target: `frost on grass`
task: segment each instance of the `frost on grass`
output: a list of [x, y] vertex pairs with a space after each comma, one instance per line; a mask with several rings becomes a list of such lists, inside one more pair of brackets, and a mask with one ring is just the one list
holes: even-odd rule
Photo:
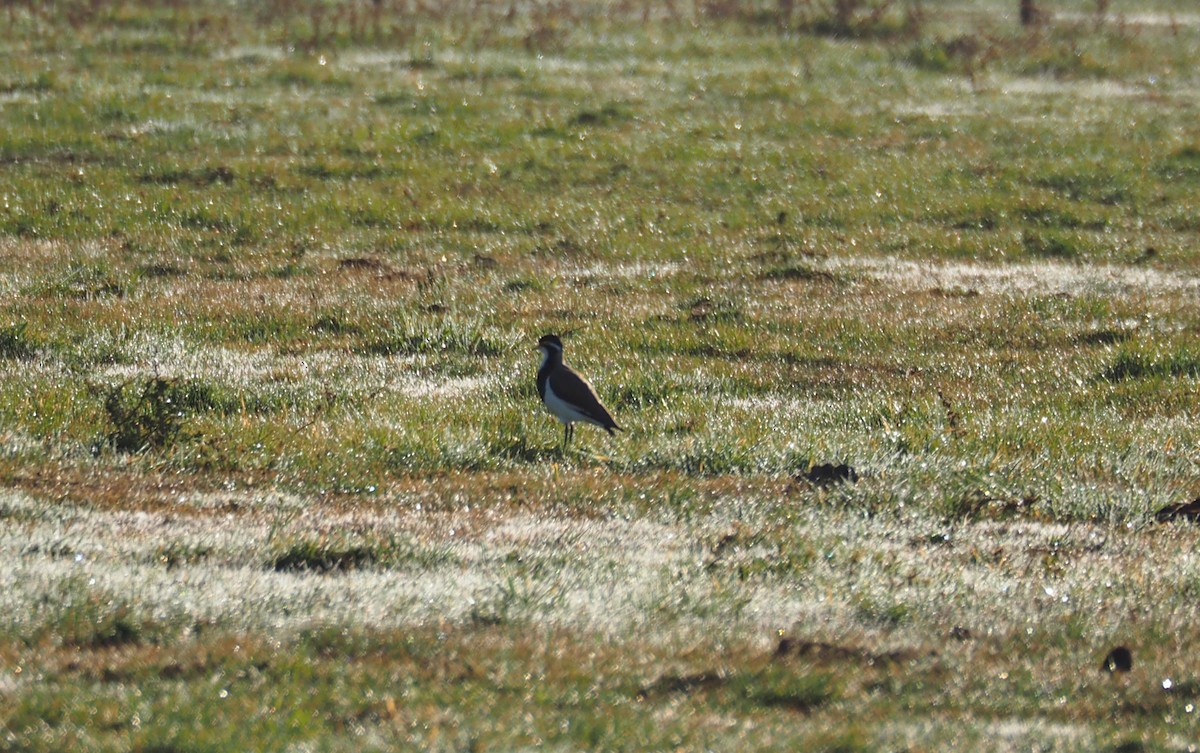
[[[735, 635], [768, 644], [780, 632], [819, 639], [856, 639], [915, 646], [942, 640], [953, 626], [966, 626], [976, 637], [1055, 634], [1071, 619], [1096, 641], [1120, 637], [1129, 620], [1152, 603], [1162, 624], [1183, 626], [1191, 619], [1192, 605], [1178, 597], [1180, 585], [1200, 578], [1193, 531], [1176, 526], [1114, 535], [1110, 527], [1015, 520], [950, 521], [901, 506], [869, 516], [798, 493], [779, 508], [758, 499], [727, 498], [702, 515], [572, 517], [514, 511], [421, 512], [399, 498], [375, 507], [342, 509], [321, 501], [229, 492], [220, 507], [201, 497], [152, 511], [98, 510], [7, 492], [0, 508], [6, 524], [0, 534], [0, 611], [18, 624], [36, 622], [46, 602], [80, 582], [103, 603], [124, 604], [157, 621], [217, 623], [232, 629], [286, 630], [348, 624], [377, 629], [447, 622], [575, 627], [610, 635]], [[271, 554], [299, 547], [373, 547], [363, 566], [323, 573], [271, 567]]]
[[9, 431], [0, 431], [0, 457], [15, 458], [25, 456], [34, 456], [44, 452], [46, 445], [45, 441], [26, 433], [8, 430]]
[[893, 106], [893, 110], [897, 115], [926, 117], [932, 119], [945, 119], [963, 117], [977, 114], [979, 106], [966, 97], [953, 100], [916, 101], [897, 102]]
[[351, 71], [358, 71], [374, 69], [407, 70], [412, 66], [413, 58], [412, 53], [373, 50], [350, 50], [338, 56], [334, 62], [335, 68]]
[[446, 398], [459, 397], [477, 391], [494, 384], [494, 380], [483, 377], [465, 377], [436, 379], [415, 377], [401, 385], [399, 392], [409, 397], [420, 398], [441, 397]]
[[248, 62], [257, 60], [268, 61], [282, 61], [286, 56], [285, 50], [278, 46], [260, 45], [236, 45], [231, 47], [216, 50], [213, 55], [214, 60], [223, 61]]
[[993, 721], [984, 725], [983, 729], [998, 743], [1011, 745], [1013, 750], [1020, 749], [1021, 744], [1027, 744], [1030, 739], [1046, 740], [1050, 744], [1056, 746], [1080, 744], [1089, 741], [1093, 738], [1093, 732], [1085, 725], [1051, 721], [1043, 719], [1029, 718], [1006, 718]]
[[1081, 99], [1092, 99], [1105, 100], [1120, 98], [1141, 96], [1146, 93], [1146, 88], [1133, 86], [1110, 80], [1092, 81], [1080, 81], [1041, 77], [1025, 77], [1010, 80], [999, 84], [1000, 91], [1006, 95], [1023, 95], [1057, 97], [1068, 96]]
[[[671, 559], [673, 532], [645, 522], [507, 518], [485, 527], [439, 515], [322, 511], [314, 505], [303, 509], [250, 495], [235, 503], [230, 493], [216, 511], [208, 508], [210, 500], [189, 500], [167, 512], [101, 511], [65, 505], [53, 506], [11, 492], [0, 509], [11, 524], [0, 535], [0, 557], [7, 563], [0, 584], [5, 615], [30, 615], [35, 604], [77, 579], [118, 603], [135, 604], [151, 618], [162, 620], [209, 621], [246, 628], [282, 628], [349, 623], [375, 628], [442, 621], [516, 621], [593, 625], [617, 630], [637, 621], [632, 597], [659, 577], [655, 564]], [[391, 547], [387, 564], [330, 575], [273, 569], [266, 554], [288, 546], [290, 542], [341, 543]]]
[[[1140, 26], [1153, 27], [1193, 27], [1200, 26], [1200, 14], [1187, 12], [1157, 12], [1137, 11], [1117, 14], [1116, 13], [1105, 16], [1110, 22], [1117, 23], [1125, 27]], [[1081, 22], [1095, 22], [1097, 16], [1093, 13], [1085, 13], [1062, 11], [1055, 11], [1055, 18], [1062, 21]]]
[[124, 363], [107, 367], [102, 374], [112, 380], [154, 376], [177, 379], [202, 379], [235, 389], [265, 389], [282, 385], [315, 386], [347, 393], [373, 393], [394, 392], [412, 398], [453, 398], [481, 389], [496, 382], [496, 378], [480, 376], [443, 377], [426, 373], [434, 363], [431, 358], [416, 356], [354, 356], [341, 351], [321, 350], [282, 355], [269, 349], [243, 350], [220, 347], [199, 347], [179, 339], [142, 333], [122, 345]]
[[102, 260], [108, 256], [110, 249], [102, 240], [84, 240], [69, 242], [58, 240], [36, 240], [4, 235], [0, 240], [0, 269], [9, 268], [0, 273], [0, 293], [11, 299], [15, 299], [25, 293], [26, 289], [47, 283], [47, 277], [44, 272], [34, 271], [41, 267], [47, 267], [60, 273], [72, 264]]
[[997, 265], [966, 263], [945, 263], [866, 258], [833, 258], [824, 263], [832, 270], [852, 270], [905, 290], [927, 291], [946, 290], [1007, 295], [1031, 295], [1088, 294], [1124, 296], [1151, 293], [1193, 294], [1200, 289], [1200, 278], [1149, 268], [1138, 268], [1110, 265], [1084, 265], [1047, 262]]
[[681, 266], [675, 263], [637, 262], [633, 263], [606, 263], [594, 264], [589, 266], [569, 267], [562, 270], [563, 275], [573, 277], [609, 279], [626, 279], [649, 280], [657, 278], [674, 276], [681, 270]]
[[263, 381], [274, 371], [278, 361], [270, 352], [236, 350], [219, 347], [199, 347], [180, 339], [144, 333], [137, 334], [122, 346], [124, 363], [107, 367], [103, 373], [116, 381], [141, 376], [156, 376], [168, 379], [188, 378], [211, 379], [233, 387], [247, 387]]

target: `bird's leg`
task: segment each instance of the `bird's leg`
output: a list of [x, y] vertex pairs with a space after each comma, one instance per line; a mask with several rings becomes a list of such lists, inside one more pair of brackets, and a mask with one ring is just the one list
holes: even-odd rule
[[571, 424], [568, 422], [564, 424], [564, 438], [562, 448], [565, 453], [570, 439], [571, 433]]

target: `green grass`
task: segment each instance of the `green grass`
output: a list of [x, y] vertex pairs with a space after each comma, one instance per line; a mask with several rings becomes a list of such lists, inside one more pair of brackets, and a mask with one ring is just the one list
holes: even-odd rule
[[[775, 2], [641, 4], [461, 4], [445, 14], [368, 3], [172, 4], [141, 1], [14, 5], [0, 16], [0, 400], [0, 727], [5, 750], [663, 750], [1184, 750], [1196, 738], [1200, 684], [1190, 642], [1199, 577], [1194, 526], [1155, 523], [1155, 510], [1197, 496], [1199, 333], [1194, 75], [1200, 32], [1192, 6], [1175, 0], [1116, 1], [1102, 20], [1085, 0], [1055, 3], [1047, 24], [1019, 29], [1015, 1], [924, 2], [924, 17], [873, 1], [845, 17], [802, 2], [785, 18]], [[568, 451], [533, 387], [538, 336], [566, 333], [567, 359], [590, 377], [626, 431], [614, 438], [582, 426]], [[818, 463], [850, 464], [857, 482], [818, 486], [804, 476]], [[1102, 658], [1118, 644], [1133, 651], [1131, 673], [1101, 672]]]

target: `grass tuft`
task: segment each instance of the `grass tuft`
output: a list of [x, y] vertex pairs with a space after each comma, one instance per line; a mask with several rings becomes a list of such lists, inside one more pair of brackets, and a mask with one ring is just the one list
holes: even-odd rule
[[471, 321], [462, 321], [444, 317], [424, 319], [404, 315], [389, 322], [385, 332], [363, 342], [355, 347], [356, 352], [366, 355], [377, 356], [452, 354], [471, 356], [497, 356], [510, 350], [510, 341], [492, 327]]
[[1200, 377], [1200, 355], [1187, 351], [1181, 351], [1165, 354], [1150, 354], [1133, 350], [1121, 350], [1114, 358], [1112, 362], [1097, 375], [1102, 380], [1116, 383], [1135, 380], [1175, 378], [1193, 378]]
[[178, 443], [195, 438], [195, 433], [185, 429], [185, 423], [189, 416], [191, 407], [197, 403], [197, 393], [185, 382], [157, 377], [130, 380], [107, 388], [103, 395], [103, 407], [110, 426], [105, 438], [118, 452], [131, 453], [168, 450]]
[[790, 667], [772, 665], [763, 671], [752, 675], [742, 674], [735, 675], [730, 683], [730, 690], [741, 697], [744, 703], [753, 706], [782, 709], [800, 713], [808, 713], [835, 700], [836, 694], [830, 677], [823, 674], [798, 672]]
[[1026, 231], [1021, 234], [1021, 244], [1026, 253], [1037, 258], [1070, 259], [1078, 256], [1078, 251], [1072, 239], [1060, 233], [1046, 232]]
[[97, 265], [75, 264], [69, 266], [65, 271], [51, 276], [34, 284], [28, 293], [35, 296], [50, 298], [64, 298], [88, 301], [96, 299], [113, 297], [124, 298], [130, 294], [133, 286], [132, 280], [104, 264]]
[[20, 322], [0, 327], [0, 358], [15, 360], [29, 360], [36, 354], [38, 346], [29, 335], [27, 322]]

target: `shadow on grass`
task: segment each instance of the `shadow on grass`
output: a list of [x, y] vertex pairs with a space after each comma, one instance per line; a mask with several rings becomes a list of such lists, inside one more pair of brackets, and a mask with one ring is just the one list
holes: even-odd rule
[[335, 545], [322, 542], [302, 541], [292, 544], [270, 559], [267, 565], [277, 572], [298, 572], [327, 573], [353, 571], [373, 566], [379, 561], [379, 555], [375, 550], [365, 544]]
[[800, 713], [811, 712], [833, 701], [836, 696], [830, 677], [825, 674], [800, 672], [776, 665], [770, 665], [760, 670], [749, 672], [708, 671], [684, 675], [665, 675], [639, 690], [636, 697], [642, 701], [657, 700], [676, 695], [704, 695], [719, 703], [762, 708], [777, 708]]
[[1117, 354], [1113, 362], [1097, 375], [1100, 380], [1116, 383], [1132, 380], [1142, 379], [1190, 377], [1194, 378], [1200, 376], [1200, 356], [1190, 353], [1178, 352], [1160, 357], [1153, 357], [1140, 353], [1125, 351]]

